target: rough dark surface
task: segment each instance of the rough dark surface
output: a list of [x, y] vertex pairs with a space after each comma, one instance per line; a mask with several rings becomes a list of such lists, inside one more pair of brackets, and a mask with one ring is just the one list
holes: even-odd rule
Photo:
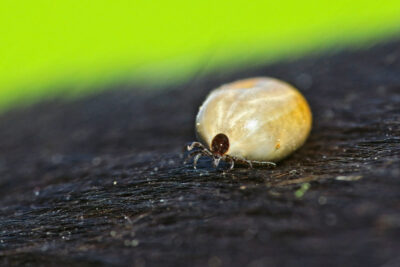
[[[159, 93], [139, 93], [131, 88], [121, 88], [71, 102], [53, 101], [18, 110], [10, 111], [0, 117], [0, 265], [78, 266], [82, 265], [175, 266], [400, 266], [400, 43], [395, 42], [356, 52], [343, 52], [333, 55], [308, 58], [230, 74], [223, 73], [197, 79], [189, 84]], [[193, 170], [190, 164], [183, 165], [181, 152], [184, 145], [194, 139], [194, 118], [198, 107], [211, 88], [241, 78], [265, 75], [277, 77], [295, 84], [308, 99], [314, 113], [314, 126], [310, 138], [302, 148], [273, 169], [253, 169], [239, 168], [227, 173], [212, 169], [208, 159], [201, 160], [199, 170]]]

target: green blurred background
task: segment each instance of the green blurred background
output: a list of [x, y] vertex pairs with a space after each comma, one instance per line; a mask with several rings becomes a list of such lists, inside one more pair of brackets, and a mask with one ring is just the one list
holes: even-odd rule
[[64, 97], [80, 95], [95, 91], [121, 81], [161, 88], [191, 79], [201, 70], [205, 74], [224, 69], [238, 69], [283, 59], [298, 57], [310, 53], [330, 51], [345, 47], [360, 48], [376, 42], [395, 38], [400, 29], [400, 1], [355, 0], [351, 1], [296, 1], [292, 0], [272, 1], [188, 1], [173, 0], [167, 1], [86, 1], [0, 0], [0, 110], [57, 95]]

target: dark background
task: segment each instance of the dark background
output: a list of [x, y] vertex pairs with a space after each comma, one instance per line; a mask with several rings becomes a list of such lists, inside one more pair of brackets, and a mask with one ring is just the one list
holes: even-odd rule
[[[200, 75], [190, 83], [161, 92], [142, 93], [122, 84], [107, 92], [70, 102], [55, 100], [8, 112], [0, 116], [0, 264], [5, 265], [42, 265], [75, 266], [85, 265], [172, 266], [400, 266], [400, 42], [393, 42], [361, 51], [317, 56], [234, 73], [217, 73], [210, 76]], [[182, 151], [185, 144], [194, 140], [194, 120], [198, 107], [211, 89], [227, 82], [253, 76], [272, 76], [290, 82], [301, 90], [310, 103], [314, 117], [313, 130], [306, 144], [274, 169], [255, 169], [237, 168], [230, 172], [213, 169], [207, 159], [201, 159], [198, 170], [183, 164]], [[309, 182], [309, 190], [298, 191]]]

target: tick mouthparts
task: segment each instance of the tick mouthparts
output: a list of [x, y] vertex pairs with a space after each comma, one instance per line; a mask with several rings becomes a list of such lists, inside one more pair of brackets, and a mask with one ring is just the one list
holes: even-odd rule
[[220, 156], [214, 156], [213, 159], [213, 164], [214, 168], [217, 168], [220, 162], [221, 158]]

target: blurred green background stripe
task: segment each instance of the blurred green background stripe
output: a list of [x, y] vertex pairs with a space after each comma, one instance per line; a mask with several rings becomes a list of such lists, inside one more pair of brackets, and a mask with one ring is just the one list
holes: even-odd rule
[[1, 0], [0, 5], [0, 110], [19, 102], [35, 100], [62, 92], [65, 95], [72, 92], [61, 88], [74, 88], [72, 93], [86, 93], [121, 79], [153, 85], [170, 85], [190, 78], [199, 69], [203, 69], [208, 73], [219, 68], [244, 68], [249, 65], [296, 56], [315, 51], [322, 51], [345, 46], [361, 46], [377, 40], [393, 38], [400, 30], [400, 1], [313, 1], [309, 0], [257, 1], [115, 1], [55, 1]]

